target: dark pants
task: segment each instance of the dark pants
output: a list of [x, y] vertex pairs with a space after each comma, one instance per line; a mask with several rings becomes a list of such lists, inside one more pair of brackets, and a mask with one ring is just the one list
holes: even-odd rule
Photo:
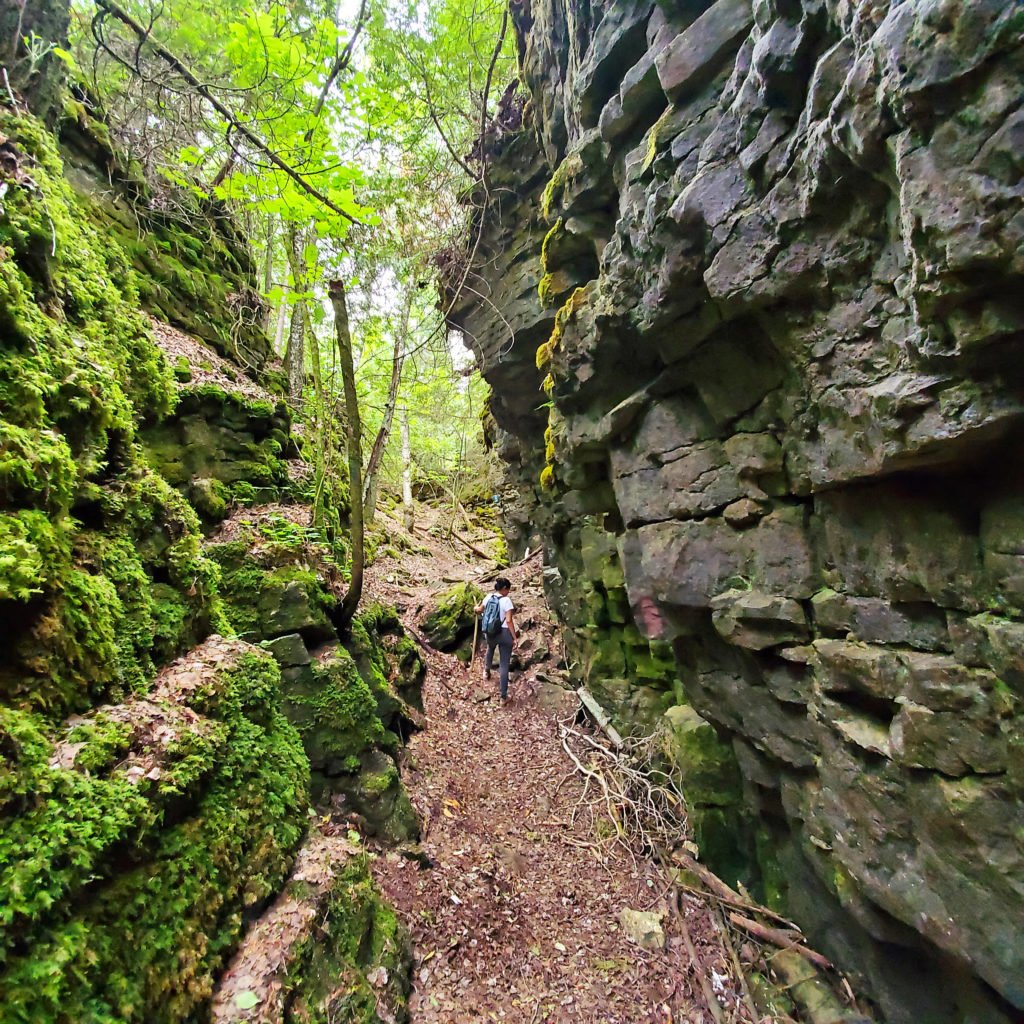
[[508, 629], [502, 628], [497, 638], [487, 638], [487, 648], [485, 662], [485, 670], [489, 673], [493, 667], [493, 656], [496, 646], [499, 653], [499, 672], [500, 692], [501, 698], [507, 698], [510, 660], [513, 647], [512, 635]]

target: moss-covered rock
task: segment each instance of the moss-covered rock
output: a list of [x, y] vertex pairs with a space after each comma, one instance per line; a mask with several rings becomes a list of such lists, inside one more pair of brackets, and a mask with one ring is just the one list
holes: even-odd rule
[[293, 874], [283, 892], [251, 930], [219, 984], [210, 1008], [213, 1024], [285, 1024], [290, 1021], [368, 1024], [382, 1020], [405, 1021], [411, 959], [408, 934], [375, 892], [369, 874], [366, 854], [348, 839], [313, 833], [298, 854]]
[[208, 527], [225, 519], [234, 503], [246, 504], [248, 498], [265, 502], [276, 501], [290, 493], [291, 483], [284, 459], [296, 453], [290, 437], [290, 418], [285, 408], [224, 391], [210, 383], [182, 390], [174, 413], [158, 423], [147, 425], [141, 434], [147, 460], [168, 482], [187, 496]]
[[94, 99], [75, 89], [60, 126], [60, 143], [83, 215], [116, 247], [122, 251], [136, 273], [140, 303], [147, 311], [203, 340], [240, 365], [260, 370], [271, 355], [271, 343], [261, 324], [265, 300], [259, 295], [256, 270], [247, 241], [219, 201], [201, 198], [194, 190], [161, 182], [158, 187], [144, 180], [138, 169], [127, 166], [110, 144], [108, 129], [96, 112]]
[[334, 643], [320, 650], [310, 665], [294, 667], [283, 671], [285, 712], [298, 729], [313, 769], [330, 776], [358, 770], [358, 759], [361, 754], [378, 745], [394, 746], [397, 738], [386, 731], [377, 713], [377, 702], [369, 686], [360, 674], [353, 656], [342, 646]]
[[474, 607], [483, 600], [483, 592], [471, 583], [456, 584], [440, 595], [420, 620], [420, 628], [431, 646], [443, 651], [452, 651], [468, 638], [472, 636], [475, 619]]
[[[278, 405], [179, 378], [179, 391], [140, 305], [179, 323], [250, 366], [260, 364], [260, 332], [246, 321], [245, 247], [219, 229], [202, 241], [168, 218], [139, 221], [119, 206], [123, 177], [95, 131], [74, 153], [75, 195], [46, 128], [30, 118], [0, 108], [4, 151], [0, 213], [0, 607], [10, 640], [0, 667], [0, 973], [5, 1023], [173, 1024], [204, 1019], [213, 984], [255, 913], [279, 890], [306, 827], [310, 766], [302, 743], [359, 787], [386, 836], [414, 835], [416, 822], [391, 757], [405, 703], [397, 688], [418, 675], [393, 613], [375, 608], [353, 632], [353, 649], [310, 661], [306, 645], [336, 639], [330, 617], [342, 592], [342, 543], [279, 517], [262, 520], [238, 542], [204, 549], [199, 525], [219, 522], [237, 506], [290, 494], [285, 461], [296, 456], [288, 414]], [[307, 1019], [342, 1019], [330, 971], [345, 977], [349, 1004], [370, 1021], [378, 992], [359, 971], [375, 963], [388, 967], [398, 1008], [405, 1002], [403, 946], [393, 915], [372, 895], [362, 858], [342, 870], [330, 901], [331, 935], [310, 937], [300, 998]], [[291, 637], [286, 687], [272, 656], [239, 641], [204, 636], [231, 628], [257, 638]], [[89, 187], [87, 163], [99, 155], [117, 181], [108, 197]], [[341, 491], [325, 486], [336, 534]], [[146, 185], [136, 181], [138, 206], [145, 207]]]
[[16, 754], [5, 771], [0, 839], [0, 893], [5, 937], [2, 975], [5, 1020], [13, 1022], [177, 1022], [190, 1017], [209, 998], [214, 976], [241, 935], [244, 913], [278, 889], [305, 828], [308, 767], [298, 735], [280, 713], [279, 673], [272, 659], [247, 645], [215, 638], [162, 673], [150, 697], [107, 708], [73, 723], [56, 746], [45, 738], [37, 716], [4, 710], [3, 746]]
[[226, 619], [239, 634], [253, 641], [268, 640], [294, 633], [313, 643], [337, 639], [330, 617], [337, 605], [341, 573], [325, 551], [300, 539], [295, 543], [255, 543], [255, 532], [250, 532], [237, 541], [207, 545], [206, 552], [221, 568], [220, 590]]
[[342, 812], [351, 812], [359, 816], [360, 827], [368, 834], [392, 843], [419, 839], [419, 822], [401, 780], [396, 762], [390, 754], [376, 748], [362, 754], [354, 764], [354, 770], [330, 776], [313, 775], [313, 796], [319, 802], [330, 802]]
[[406, 635], [394, 609], [374, 603], [357, 616], [351, 625], [346, 644], [356, 660], [360, 673], [369, 686], [377, 702], [378, 715], [387, 728], [400, 733], [409, 705], [422, 709], [421, 685], [426, 673], [426, 666], [413, 640]]
[[[0, 449], [0, 604], [15, 641], [0, 671], [0, 695], [18, 706], [43, 709], [54, 718], [145, 684], [157, 662], [204, 635], [214, 620], [216, 569], [199, 551], [197, 519], [185, 502], [148, 469], [136, 441], [140, 416], [156, 418], [169, 412], [173, 399], [170, 370], [152, 341], [149, 324], [138, 311], [137, 281], [120, 249], [87, 224], [66, 181], [52, 138], [37, 121], [0, 110], [0, 129], [11, 152], [0, 224]], [[159, 583], [175, 609], [173, 616], [155, 602], [153, 587]]]
[[741, 774], [731, 747], [720, 739], [712, 726], [691, 707], [677, 704], [664, 714], [663, 750], [681, 783], [689, 807], [728, 806], [739, 802], [742, 794]]

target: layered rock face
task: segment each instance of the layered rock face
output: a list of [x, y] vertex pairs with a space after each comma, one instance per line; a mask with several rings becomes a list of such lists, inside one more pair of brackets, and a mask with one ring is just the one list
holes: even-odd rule
[[[496, 156], [475, 264], [451, 312], [493, 388], [494, 441], [519, 492], [507, 512], [512, 545], [545, 536], [550, 594], [568, 624], [570, 661], [624, 725], [651, 730], [667, 717], [666, 750], [683, 763], [696, 751], [713, 763], [692, 803], [708, 834], [707, 851], [723, 871], [745, 872], [863, 984], [890, 1021], [1015, 1020], [1024, 1006], [1023, 698], [1024, 694], [1024, 375], [1022, 156], [1022, 9], [998, 0], [957, 3], [803, 0], [574, 4], [537, 0], [513, 5], [533, 123]], [[686, 702], [711, 726], [680, 716]]]
[[[247, 1020], [321, 1019], [378, 1020], [377, 1002], [402, 1021], [408, 986], [408, 934], [374, 893], [366, 857], [337, 836], [361, 812], [365, 831], [396, 840], [415, 834], [418, 826], [394, 763], [424, 668], [392, 610], [365, 607], [341, 643], [334, 625], [345, 549], [339, 538], [345, 483], [338, 480], [321, 508], [334, 513], [334, 529], [312, 529], [312, 474], [302, 466], [289, 412], [274, 396], [269, 342], [252, 316], [250, 258], [221, 210], [197, 234], [147, 205], [144, 184], [120, 173], [97, 125], [73, 101], [64, 107], [63, 151], [46, 123], [3, 100], [0, 107], [0, 605], [6, 644], [0, 674], [0, 1018], [12, 1024], [104, 1022], [179, 1024], [259, 1007]], [[43, 111], [55, 119], [61, 78], [42, 75]], [[238, 947], [234, 991], [215, 998], [214, 986]], [[251, 972], [259, 968], [276, 998], [257, 998]], [[250, 928], [281, 888], [262, 927]], [[57, 25], [62, 4], [44, 5]]]

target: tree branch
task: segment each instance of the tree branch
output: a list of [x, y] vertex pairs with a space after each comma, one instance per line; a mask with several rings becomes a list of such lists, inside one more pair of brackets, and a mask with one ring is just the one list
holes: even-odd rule
[[347, 68], [351, 60], [355, 45], [365, 24], [367, 0], [362, 0], [352, 35], [341, 53], [334, 62], [314, 105], [312, 113], [312, 117], [314, 124], [307, 133], [305, 142], [309, 142], [329, 92], [340, 73]]
[[208, 86], [201, 82], [184, 64], [180, 59], [165, 47], [151, 38], [149, 32], [125, 11], [111, 0], [95, 0], [98, 7], [121, 22], [144, 41], [148, 41], [154, 52], [163, 60], [224, 118], [243, 137], [255, 148], [264, 154], [272, 164], [294, 181], [302, 190], [332, 211], [354, 224], [361, 224], [359, 220], [339, 207], [320, 190], [304, 179], [302, 175], [282, 159], [271, 147], [237, 119], [230, 109], [215, 97]]
[[503, 46], [507, 30], [509, 11], [507, 4], [503, 9], [502, 23], [488, 69], [481, 98], [480, 152], [481, 172], [485, 178], [486, 158], [486, 153], [484, 141], [487, 119], [487, 102], [495, 68]]

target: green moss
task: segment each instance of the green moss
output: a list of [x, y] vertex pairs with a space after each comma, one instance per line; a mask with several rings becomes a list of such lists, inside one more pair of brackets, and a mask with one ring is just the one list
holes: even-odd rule
[[380, 772], [374, 773], [367, 772], [362, 781], [363, 790], [371, 797], [384, 795], [400, 783], [397, 768], [393, 762], [388, 764], [386, 769]]
[[543, 343], [538, 347], [535, 360], [536, 367], [539, 371], [543, 371], [550, 366], [553, 356], [553, 348], [550, 337], [549, 340]]
[[90, 773], [110, 768], [128, 751], [132, 730], [128, 724], [112, 720], [100, 712], [92, 719], [72, 729], [66, 739], [71, 743], [83, 743], [84, 747], [75, 757], [75, 767]]
[[296, 966], [288, 973], [294, 994], [290, 997], [295, 1019], [311, 1024], [330, 1024], [333, 1020], [373, 1021], [378, 1019], [379, 994], [367, 980], [367, 973], [383, 967], [390, 1010], [401, 1014], [408, 998], [408, 978], [410, 958], [409, 937], [393, 912], [382, 901], [374, 889], [365, 858], [360, 855], [353, 857], [337, 875], [331, 891], [324, 934], [304, 941], [295, 958]]
[[[201, 632], [215, 616], [213, 568], [199, 556], [196, 519], [183, 514], [180, 501], [150, 475], [135, 441], [139, 418], [164, 416], [174, 404], [171, 372], [152, 340], [148, 322], [139, 314], [136, 281], [120, 248], [90, 225], [65, 181], [52, 139], [36, 121], [0, 111], [0, 132], [11, 141], [28, 185], [12, 182], [0, 212], [0, 325], [5, 335], [0, 364], [0, 599], [14, 602], [9, 612], [18, 625], [15, 642], [0, 671], [0, 685], [16, 702], [57, 716], [144, 684], [152, 673], [156, 639], [151, 590], [158, 581], [176, 589], [187, 611], [179, 619], [183, 633]], [[167, 637], [165, 620], [162, 653], [193, 637]]]
[[[67, 740], [84, 744], [74, 755], [74, 768], [54, 767], [36, 717], [0, 709], [0, 739], [13, 756], [0, 777], [7, 816], [0, 825], [0, 914], [8, 944], [0, 980], [5, 996], [5, 1019], [13, 1023], [143, 1020], [163, 1024], [189, 1018], [208, 997], [216, 970], [221, 968], [243, 929], [243, 914], [278, 889], [304, 830], [308, 768], [298, 736], [279, 711], [279, 675], [271, 658], [253, 652], [228, 663], [187, 694], [190, 706], [203, 716], [170, 743], [163, 776], [133, 780], [116, 765], [127, 738], [126, 728], [100, 715], [73, 729]], [[163, 810], [170, 800], [177, 800], [176, 824], [166, 823]]]
[[125, 173], [118, 156], [109, 150], [109, 142], [104, 142], [105, 128], [99, 121], [86, 119], [80, 133], [91, 137], [88, 149], [95, 149], [96, 140], [107, 148], [106, 163], [117, 171], [109, 187], [98, 191], [85, 188], [80, 198], [83, 213], [110, 242], [121, 249], [136, 272], [140, 304], [160, 319], [179, 326], [210, 344], [224, 355], [250, 365], [261, 366], [271, 352], [269, 340], [256, 319], [238, 316], [239, 299], [254, 309], [261, 302], [254, 289], [255, 274], [250, 255], [219, 203], [212, 206], [186, 189], [169, 189], [174, 195], [172, 209], [150, 210], [144, 202], [133, 202], [142, 229], [125, 222], [118, 191], [133, 199], [150, 191], [146, 183], [137, 177], [125, 185], [118, 175]]
[[565, 328], [570, 321], [588, 300], [588, 291], [584, 286], [575, 289], [566, 302], [561, 306], [556, 314], [552, 332], [547, 341], [537, 348], [536, 363], [537, 369], [542, 371], [552, 366], [555, 353], [559, 349]]
[[56, 560], [67, 562], [69, 555], [69, 536], [42, 511], [22, 510], [13, 514], [0, 514], [0, 600], [28, 601], [33, 595], [41, 593], [48, 576], [48, 567]]
[[250, 507], [256, 503], [257, 497], [256, 491], [252, 484], [247, 481], [238, 481], [229, 488], [232, 503]]
[[538, 284], [538, 296], [540, 303], [544, 308], [553, 305], [554, 293], [554, 276], [550, 273], [544, 273]]
[[299, 716], [299, 728], [313, 762], [322, 762], [332, 758], [345, 759], [386, 742], [385, 729], [377, 714], [377, 702], [367, 682], [363, 679], [351, 654], [339, 646], [327, 657], [315, 661], [311, 667], [312, 687], [288, 688], [287, 699], [293, 706], [306, 708], [309, 717]]
[[562, 232], [564, 228], [564, 219], [560, 217], [546, 234], [542, 243], [541, 256], [541, 264], [542, 272], [546, 274], [549, 270], [550, 254], [550, 248], [558, 234]]
[[275, 413], [275, 406], [268, 401], [249, 398], [239, 392], [227, 391], [216, 383], [205, 382], [199, 385], [191, 386], [183, 390], [183, 396], [190, 398], [189, 406], [203, 406], [203, 400], [212, 400], [213, 404], [233, 407], [249, 418], [259, 420], [271, 420]]
[[376, 702], [377, 714], [385, 728], [396, 731], [407, 702], [420, 704], [419, 688], [425, 673], [425, 667], [416, 645], [409, 637], [402, 635], [402, 624], [393, 608], [375, 603], [368, 606], [352, 623], [347, 645]]
[[193, 481], [189, 490], [189, 498], [192, 505], [204, 521], [214, 523], [223, 520], [229, 514], [231, 499], [231, 493], [228, 487], [221, 481], [214, 478], [200, 478]]
[[785, 869], [778, 856], [777, 844], [768, 831], [762, 828], [756, 831], [754, 836], [755, 850], [760, 879], [760, 888], [767, 906], [783, 913], [786, 907], [789, 888], [789, 880]]
[[541, 211], [544, 219], [550, 221], [553, 205], [561, 200], [564, 189], [570, 178], [580, 173], [583, 168], [583, 163], [579, 154], [571, 154], [562, 161], [545, 187], [541, 197]]
[[173, 371], [175, 379], [178, 383], [187, 383], [191, 381], [193, 376], [191, 368], [188, 359], [184, 356], [180, 356], [175, 361], [173, 367]]
[[[313, 633], [320, 639], [327, 639], [335, 634], [329, 618], [337, 605], [337, 599], [327, 588], [319, 573], [303, 564], [268, 565], [265, 559], [254, 555], [235, 567], [225, 566], [220, 586], [225, 616], [232, 629], [242, 636], [252, 634], [265, 640], [291, 632]], [[208, 550], [215, 559], [219, 559], [223, 553], [215, 545]], [[273, 558], [273, 551], [262, 553], [267, 558]]]
[[447, 651], [453, 650], [471, 635], [476, 617], [473, 608], [483, 600], [483, 592], [476, 586], [466, 583], [453, 586], [438, 597], [433, 608], [420, 624], [424, 635], [433, 647]]

